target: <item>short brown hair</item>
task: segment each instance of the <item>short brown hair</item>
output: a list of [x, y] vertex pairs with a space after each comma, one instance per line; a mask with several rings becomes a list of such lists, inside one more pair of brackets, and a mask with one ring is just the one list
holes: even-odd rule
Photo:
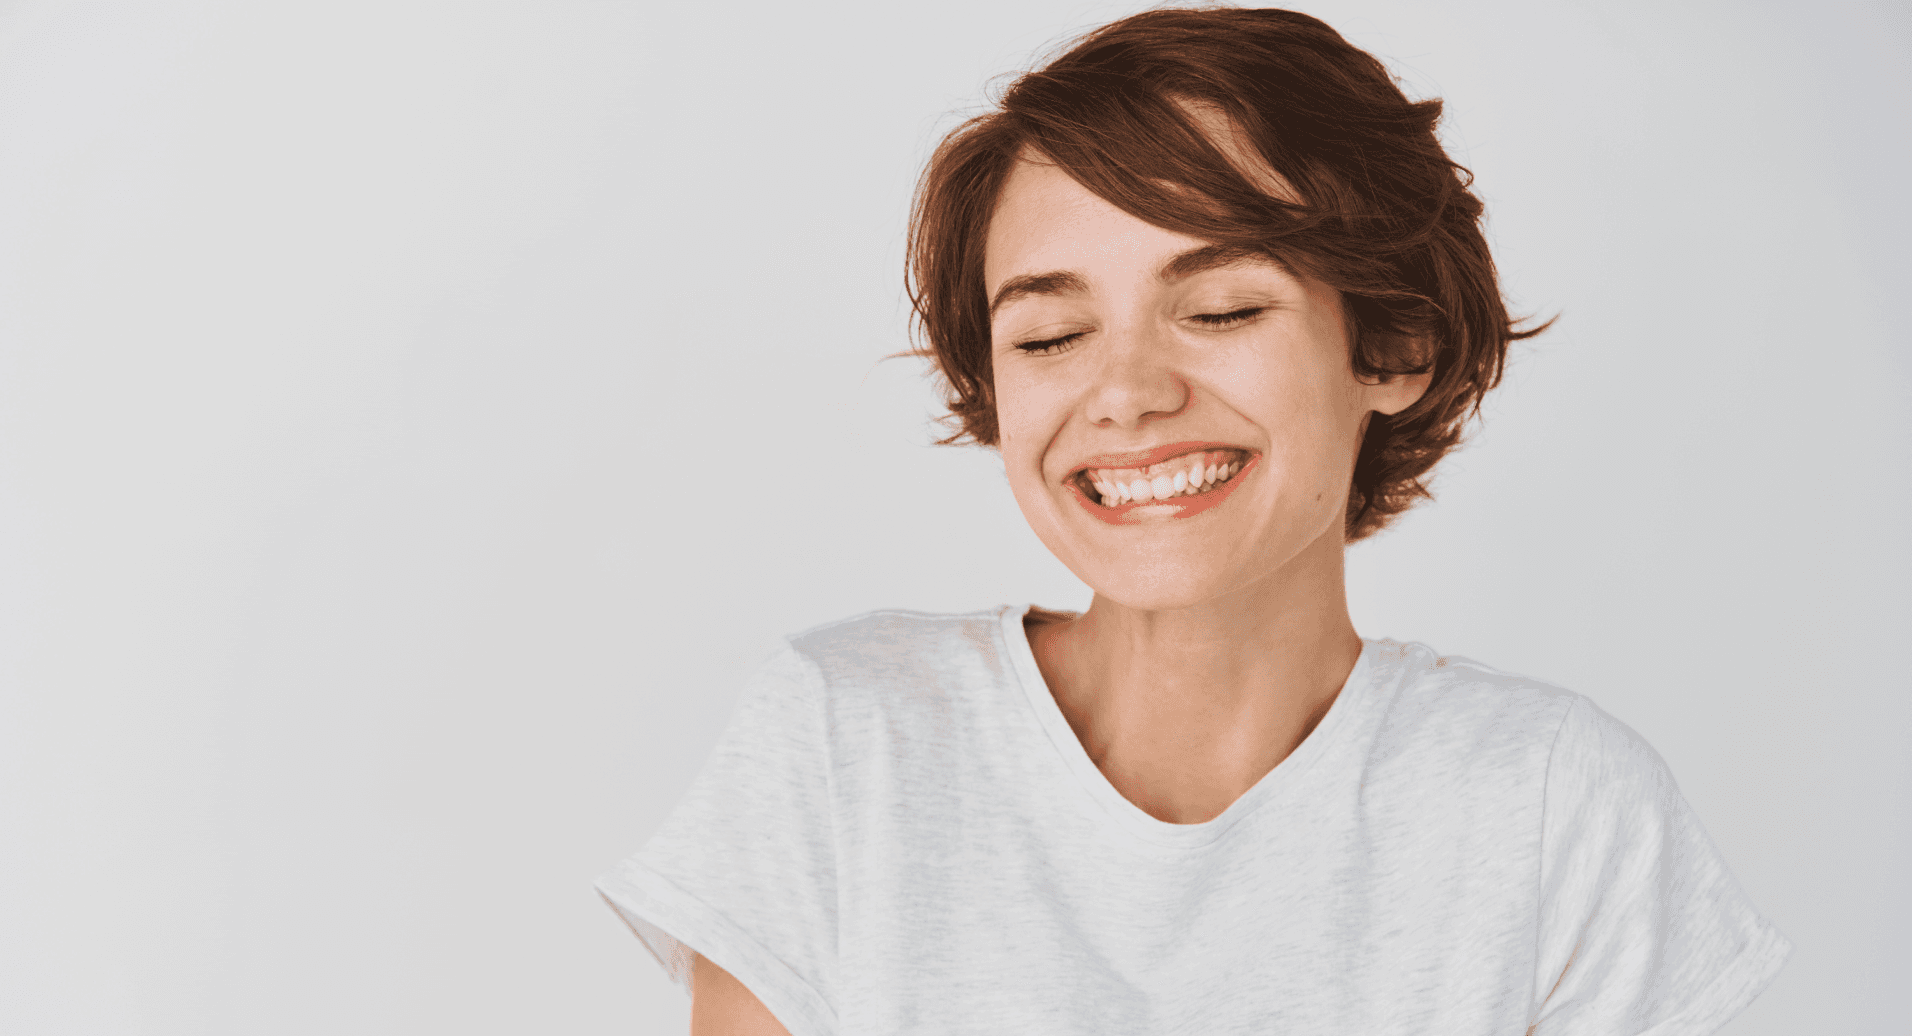
[[[1107, 202], [1152, 225], [1265, 254], [1340, 291], [1351, 336], [1351, 367], [1361, 378], [1432, 372], [1430, 387], [1415, 404], [1393, 416], [1373, 413], [1354, 468], [1344, 538], [1352, 543], [1379, 531], [1429, 492], [1424, 476], [1461, 440], [1463, 422], [1501, 378], [1509, 342], [1537, 335], [1553, 322], [1520, 332], [1507, 311], [1480, 222], [1484, 206], [1469, 190], [1473, 175], [1448, 157], [1435, 135], [1441, 100], [1409, 101], [1382, 64], [1315, 18], [1288, 10], [1207, 8], [1147, 11], [1097, 29], [1049, 64], [1014, 81], [994, 110], [967, 120], [943, 139], [920, 178], [911, 219], [906, 278], [920, 344], [912, 353], [934, 361], [957, 432], [937, 443], [995, 446], [998, 437], [983, 259], [987, 227], [1003, 182], [1025, 147], [1034, 149]], [[1227, 160], [1181, 105], [1217, 108], [1299, 194], [1301, 205], [1270, 197]]]

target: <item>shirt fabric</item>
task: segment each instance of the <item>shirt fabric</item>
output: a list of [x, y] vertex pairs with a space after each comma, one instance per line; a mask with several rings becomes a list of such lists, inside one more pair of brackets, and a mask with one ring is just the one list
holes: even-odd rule
[[1542, 1036], [1704, 1036], [1722, 1026], [1771, 983], [1792, 945], [1748, 900], [1653, 747], [1583, 695], [1413, 643], [1370, 638], [1328, 713], [1297, 749], [1216, 818], [1188, 826], [1159, 821], [1123, 797], [1091, 761], [1044, 682], [1023, 628], [1024, 606], [958, 615], [879, 610], [794, 634], [748, 683], [727, 729], [679, 805], [643, 849], [600, 878], [596, 887], [686, 990], [693, 948], [740, 980], [794, 1036], [1271, 1034]]

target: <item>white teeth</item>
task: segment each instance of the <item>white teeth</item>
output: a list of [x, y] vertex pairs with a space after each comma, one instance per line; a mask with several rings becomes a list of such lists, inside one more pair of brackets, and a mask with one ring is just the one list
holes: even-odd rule
[[1186, 495], [1191, 496], [1210, 491], [1222, 482], [1229, 480], [1243, 468], [1240, 462], [1210, 464], [1176, 472], [1171, 476], [1165, 472], [1149, 477], [1137, 478], [1127, 482], [1118, 481], [1111, 477], [1096, 478], [1097, 472], [1090, 470], [1091, 485], [1103, 506], [1113, 507], [1134, 503], [1143, 503]]
[[[1117, 504], [1162, 500], [1181, 495], [1193, 495], [1211, 490], [1220, 483], [1230, 479], [1242, 469], [1241, 462], [1225, 460], [1230, 455], [1224, 451], [1208, 451], [1179, 458], [1141, 469], [1091, 469], [1086, 472], [1088, 483], [1100, 496]], [[1177, 470], [1170, 470], [1174, 464], [1190, 465]]]

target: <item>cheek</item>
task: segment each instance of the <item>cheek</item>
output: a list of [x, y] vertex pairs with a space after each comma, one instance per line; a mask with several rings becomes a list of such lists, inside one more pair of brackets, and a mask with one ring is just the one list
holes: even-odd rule
[[1025, 379], [997, 378], [994, 387], [994, 400], [997, 420], [999, 444], [1006, 457], [1015, 452], [1046, 440], [1045, 431], [1060, 420], [1054, 400], [1040, 386]]
[[1286, 459], [1285, 468], [1330, 469], [1339, 465], [1341, 452], [1354, 437], [1354, 426], [1359, 424], [1358, 397], [1351, 397], [1344, 385], [1328, 372], [1306, 364], [1271, 362], [1264, 357], [1260, 362], [1245, 363], [1215, 379], [1222, 403], [1245, 417], [1268, 435], [1272, 452]]

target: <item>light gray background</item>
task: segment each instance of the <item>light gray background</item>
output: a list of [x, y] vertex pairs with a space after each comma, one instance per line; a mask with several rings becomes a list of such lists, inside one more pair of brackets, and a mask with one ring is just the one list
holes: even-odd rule
[[[906, 345], [900, 262], [909, 191], [927, 151], [998, 75], [1138, 4], [970, 0], [960, 3], [7, 5], [0, 12], [0, 1032], [56, 1034], [682, 1033], [689, 1004], [589, 887], [593, 876], [643, 844], [710, 750], [746, 674], [780, 634], [879, 606], [955, 611], [1014, 601], [1081, 608], [1089, 595], [1028, 533], [990, 452], [927, 448], [934, 397], [916, 361], [875, 362]], [[1349, 556], [1352, 609], [1362, 634], [1423, 642], [1585, 692], [1656, 745], [1753, 898], [1798, 945], [1788, 969], [1727, 1033], [1896, 1032], [1909, 925], [1907, 451], [1907, 12], [1893, 4], [1339, 0], [1304, 5], [1448, 106], [1447, 141], [1478, 176], [1508, 291], [1519, 308], [1566, 316], [1517, 357], [1473, 444], [1441, 469], [1439, 500]]]

